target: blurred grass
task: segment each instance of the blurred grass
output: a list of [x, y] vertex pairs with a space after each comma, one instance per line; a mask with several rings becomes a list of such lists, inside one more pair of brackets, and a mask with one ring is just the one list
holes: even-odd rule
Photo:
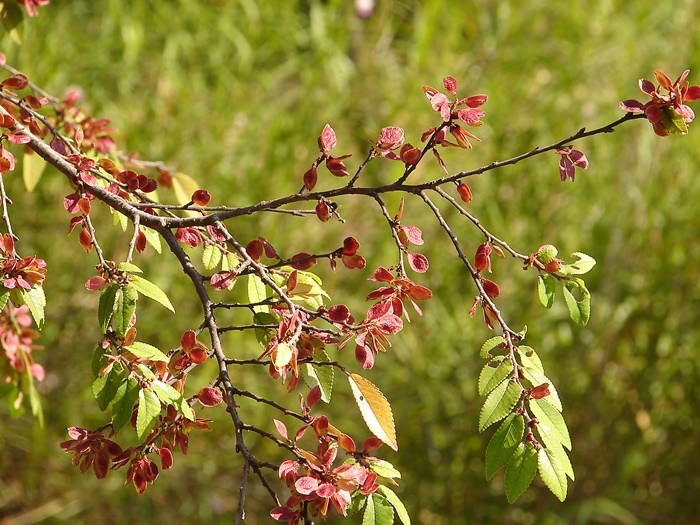
[[[420, 89], [422, 83], [438, 87], [447, 73], [457, 77], [460, 94], [487, 93], [485, 126], [476, 131], [483, 140], [470, 152], [444, 152], [452, 171], [472, 168], [558, 140], [584, 126], [592, 128], [620, 117], [617, 101], [638, 96], [637, 80], [660, 68], [673, 78], [687, 67], [699, 71], [697, 8], [695, 1], [484, 2], [381, 1], [370, 19], [358, 19], [349, 1], [277, 1], [146, 2], [77, 0], [51, 3], [26, 25], [24, 47], [2, 41], [7, 60], [56, 95], [75, 85], [85, 92], [83, 106], [95, 115], [111, 118], [124, 148], [191, 174], [214, 195], [212, 203], [243, 204], [295, 191], [316, 152], [315, 141], [324, 124], [331, 123], [339, 137], [338, 151], [352, 153], [355, 164], [383, 125], [402, 125], [413, 144], [436, 120]], [[572, 458], [577, 477], [562, 505], [539, 482], [512, 507], [506, 504], [500, 475], [485, 482], [482, 458], [491, 433], [477, 434], [479, 350], [488, 332], [466, 316], [474, 295], [444, 236], [418, 201], [407, 201], [404, 222], [423, 227], [431, 270], [419, 279], [437, 295], [367, 376], [382, 388], [394, 407], [401, 452], [384, 454], [405, 474], [399, 491], [416, 523], [584, 524], [691, 523], [697, 520], [699, 419], [698, 305], [698, 136], [693, 124], [689, 137], [658, 139], [644, 122], [580, 143], [592, 166], [572, 184], [559, 182], [553, 154], [470, 180], [475, 199], [469, 208], [491, 231], [525, 253], [548, 241], [565, 253], [584, 251], [600, 262], [586, 280], [593, 295], [593, 315], [587, 328], [573, 326], [561, 304], [544, 312], [536, 298], [531, 274], [519, 271], [516, 261], [495, 261], [494, 276], [504, 292], [498, 303], [512, 326], [530, 325], [529, 343], [536, 348], [561, 395], [574, 443]], [[211, 435], [193, 436], [190, 450], [141, 497], [121, 485], [122, 471], [101, 482], [79, 474], [58, 447], [68, 425], [96, 426], [104, 422], [89, 393], [91, 378], [86, 362], [98, 337], [95, 320], [96, 297], [86, 296], [81, 283], [93, 274], [95, 259], [75, 256], [76, 240], [65, 236], [68, 221], [58, 199], [69, 191], [61, 178], [47, 173], [36, 193], [24, 194], [19, 179], [9, 182], [22, 253], [38, 253], [49, 262], [47, 326], [43, 334], [47, 428], [39, 431], [28, 418], [3, 421], [0, 433], [0, 523], [156, 523], [177, 521], [229, 523], [236, 504], [240, 467], [224, 415], [209, 411], [220, 422]], [[357, 235], [372, 267], [395, 262], [383, 220], [360, 199], [341, 201], [345, 225], [267, 216], [242, 219], [232, 227], [241, 240], [264, 235], [283, 253], [332, 250], [345, 235]], [[177, 268], [151, 253], [138, 262], [172, 296], [179, 313], [163, 331], [163, 314], [154, 303], [141, 305], [139, 337], [172, 348], [182, 332], [198, 322], [199, 311]], [[320, 269], [332, 297], [360, 312], [368, 273], [340, 271], [335, 275]], [[359, 439], [365, 434], [343, 385], [339, 385], [327, 414]], [[253, 482], [247, 523], [268, 523], [269, 497]], [[255, 372], [233, 373], [244, 387], [279, 396], [284, 389]], [[447, 208], [443, 210], [466, 247], [473, 250], [482, 239]], [[255, 357], [260, 349], [247, 338], [230, 338], [228, 352]], [[367, 181], [391, 181], [397, 167], [378, 163], [367, 171]], [[243, 405], [244, 417], [268, 427], [272, 414], [260, 407]], [[413, 175], [416, 181], [440, 175], [432, 164]], [[250, 438], [256, 453], [278, 454]], [[327, 175], [319, 183], [326, 188], [337, 182]]]

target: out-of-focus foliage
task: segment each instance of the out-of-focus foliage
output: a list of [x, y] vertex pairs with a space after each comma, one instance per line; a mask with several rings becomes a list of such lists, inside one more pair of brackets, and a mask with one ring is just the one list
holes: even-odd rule
[[[468, 169], [558, 140], [583, 126], [600, 126], [621, 116], [617, 101], [638, 96], [637, 81], [659, 68], [674, 77], [689, 66], [693, 84], [700, 74], [700, 33], [696, 32], [697, 7], [693, 1], [485, 2], [379, 1], [370, 19], [357, 18], [351, 1], [266, 1], [242, 0], [145, 2], [72, 0], [52, 2], [25, 24], [22, 48], [3, 37], [3, 50], [9, 61], [57, 96], [78, 85], [92, 114], [111, 118], [121, 144], [149, 159], [162, 160], [191, 176], [228, 204], [242, 204], [297, 190], [316, 151], [315, 139], [327, 121], [332, 123], [344, 151], [361, 153], [384, 125], [402, 125], [413, 144], [436, 120], [419, 87], [452, 74], [464, 90], [490, 95], [474, 151], [449, 151], [443, 156], [451, 170]], [[563, 255], [583, 250], [599, 262], [586, 281], [594, 299], [590, 322], [584, 329], [570, 322], [563, 303], [546, 312], [538, 302], [534, 275], [517, 271], [515, 260], [494, 260], [494, 273], [503, 291], [498, 303], [512, 325], [525, 324], [561, 396], [573, 441], [571, 459], [577, 474], [565, 503], [559, 503], [544, 487], [531, 489], [512, 507], [504, 503], [502, 473], [485, 482], [483, 456], [491, 432], [477, 433], [479, 349], [488, 332], [466, 316], [472, 299], [469, 280], [449, 250], [448, 240], [417, 202], [406, 202], [405, 217], [423, 229], [431, 268], [426, 277], [435, 297], [372, 371], [395, 409], [400, 452], [389, 458], [405, 475], [398, 491], [416, 522], [433, 524], [690, 523], [697, 519], [700, 381], [697, 274], [700, 263], [697, 167], [700, 163], [700, 130], [691, 125], [688, 137], [658, 138], [646, 122], [634, 122], [609, 135], [578, 143], [592, 165], [572, 183], [560, 183], [555, 154], [469, 180], [475, 198], [469, 206], [490, 230], [527, 253], [546, 242], [557, 245]], [[8, 182], [15, 208], [28, 210], [14, 225], [23, 251], [48, 260], [46, 325], [42, 336], [46, 425], [41, 431], [29, 417], [12, 421], [0, 406], [0, 523], [229, 523], [237, 501], [238, 467], [230, 425], [213, 408], [208, 414], [222, 421], [211, 434], [193, 438], [189, 452], [143, 497], [122, 486], [121, 474], [100, 482], [80, 475], [58, 447], [68, 425], [98, 426], [103, 418], [90, 394], [90, 341], [97, 341], [96, 298], [80, 290], [97, 261], [78, 254], [74, 239], [66, 240], [67, 218], [59, 199], [69, 192], [62, 177], [48, 170], [34, 194], [25, 194], [20, 178]], [[315, 238], [320, 252], [341, 232], [358, 237], [379, 266], [395, 258], [380, 217], [342, 201], [348, 224], [288, 224], [305, 219], [265, 217], [239, 224], [238, 236], [264, 234], [277, 246], [290, 250]], [[140, 265], [158, 272], [158, 285], [170, 292], [183, 324], [192, 305], [189, 289], [175, 268], [152, 256]], [[148, 332], [139, 335], [166, 348], [177, 346], [184, 324], [168, 332], [156, 305]], [[362, 276], [322, 275], [334, 298], [370, 289]], [[269, 523], [270, 498], [255, 484], [248, 499], [248, 523]], [[282, 392], [262, 371], [259, 377], [235, 377], [243, 386], [270, 394]], [[256, 357], [257, 342], [243, 337], [226, 350], [242, 357]], [[270, 422], [271, 413], [253, 404], [242, 409], [260, 425]], [[378, 181], [393, 180], [392, 166], [378, 163], [367, 172]], [[484, 240], [465, 224], [457, 233], [475, 248]], [[438, 166], [410, 175], [417, 180], [440, 175]], [[332, 418], [343, 417], [341, 402]]]

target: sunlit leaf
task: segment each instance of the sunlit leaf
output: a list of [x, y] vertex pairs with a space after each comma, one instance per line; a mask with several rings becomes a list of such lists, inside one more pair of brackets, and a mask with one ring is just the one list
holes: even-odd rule
[[480, 396], [486, 395], [499, 385], [503, 381], [513, 372], [513, 364], [510, 358], [506, 356], [496, 356], [487, 363], [483, 368], [479, 376], [478, 383], [478, 391]]
[[150, 388], [140, 388], [138, 395], [138, 402], [139, 402], [137, 414], [136, 427], [137, 437], [140, 442], [143, 442], [153, 427], [160, 412], [161, 408], [161, 403], [156, 394]]
[[166, 294], [155, 284], [137, 275], [131, 275], [131, 282], [132, 284], [138, 292], [154, 300], [174, 313], [175, 312], [174, 308]]
[[537, 472], [538, 464], [538, 454], [531, 443], [521, 443], [514, 454], [507, 467], [504, 480], [506, 496], [509, 503], [515, 502], [529, 486], [533, 480]]
[[162, 250], [160, 235], [154, 230], [145, 226], [141, 225], [140, 227], [140, 231], [143, 232], [149, 245], [151, 245], [158, 254], [160, 254]]
[[481, 432], [490, 425], [506, 417], [510, 412], [520, 398], [522, 391], [521, 387], [514, 381], [504, 381], [489, 394], [481, 410], [479, 420], [479, 431]]
[[172, 173], [172, 184], [177, 203], [183, 205], [189, 203], [194, 192], [200, 189], [201, 186], [190, 176], [180, 172]]
[[195, 421], [195, 416], [194, 412], [184, 397], [182, 393], [170, 385], [159, 380], [154, 380], [152, 383], [153, 389], [155, 393], [162, 402], [167, 405], [173, 405], [177, 410], [181, 414], [191, 421]]
[[97, 401], [100, 410], [105, 411], [116, 396], [118, 388], [125, 380], [123, 371], [121, 370], [112, 369], [111, 371], [103, 376], [98, 376], [93, 383], [92, 388], [93, 395]]
[[547, 448], [541, 448], [538, 453], [538, 468], [541, 479], [544, 483], [560, 501], [564, 501], [567, 493], [567, 482], [566, 475], [558, 460], [552, 452]]
[[128, 262], [121, 262], [117, 264], [117, 268], [118, 270], [130, 273], [143, 273], [143, 272], [140, 267], [132, 263]]
[[[321, 400], [328, 404], [331, 400], [334, 379], [334, 366], [318, 366], [306, 363], [301, 367], [302, 376], [305, 382], [310, 389], [319, 386], [321, 393]], [[317, 350], [314, 355], [315, 360], [326, 362], [332, 362], [325, 350]]]
[[538, 420], [537, 430], [545, 444], [561, 444], [570, 450], [572, 446], [568, 430], [563, 417], [559, 411], [543, 399], [529, 399], [529, 406], [533, 414]]
[[112, 423], [115, 433], [125, 426], [129, 421], [132, 415], [134, 406], [139, 396], [139, 389], [138, 380], [131, 378], [120, 384], [113, 400], [112, 409]]
[[386, 498], [376, 493], [367, 498], [367, 500], [363, 517], [362, 525], [393, 525], [394, 511], [392, 505], [388, 502]]
[[266, 287], [258, 275], [251, 274], [247, 276], [247, 288], [248, 302], [256, 305], [252, 307], [254, 312], [261, 312], [270, 313], [270, 305], [255, 304], [262, 302], [267, 298]]
[[23, 181], [28, 192], [32, 192], [37, 185], [42, 175], [47, 164], [45, 160], [31, 150], [24, 152], [23, 159]]
[[386, 499], [395, 509], [396, 513], [403, 525], [411, 525], [410, 517], [404, 505], [397, 495], [389, 488], [383, 485], [380, 485], [378, 492], [382, 494]]
[[575, 263], [560, 265], [559, 273], [566, 275], [581, 275], [587, 273], [594, 267], [596, 263], [595, 259], [581, 252], [576, 252], [571, 255], [580, 259]]
[[124, 337], [128, 329], [135, 310], [138, 297], [138, 293], [132, 282], [118, 289], [115, 298], [115, 303], [112, 321], [112, 325], [117, 335]]
[[[566, 303], [572, 320], [582, 325], [586, 325], [590, 317], [591, 308], [590, 305], [590, 294], [580, 278], [566, 282], [563, 289], [564, 297]], [[573, 295], [574, 291], [582, 296], [580, 300]]]
[[202, 255], [202, 264], [206, 270], [212, 270], [218, 266], [221, 261], [222, 257], [222, 253], [218, 246], [212, 244], [208, 244], [204, 249]]
[[479, 354], [481, 358], [488, 358], [489, 352], [503, 342], [503, 336], [495, 336], [485, 341], [480, 350]]
[[486, 451], [486, 478], [490, 480], [493, 475], [507, 464], [513, 455], [519, 444], [521, 443], [525, 426], [522, 415], [510, 414], [502, 423], [494, 434], [490, 441]]
[[386, 478], [393, 479], [401, 479], [401, 474], [392, 464], [385, 460], [377, 460], [370, 463], [370, 469], [375, 472], [379, 476]]
[[142, 342], [134, 341], [129, 346], [123, 347], [138, 358], [145, 359], [152, 361], [170, 362], [168, 356], [152, 345]]
[[36, 285], [29, 290], [21, 289], [20, 293], [23, 301], [28, 307], [37, 326], [41, 331], [45, 320], [45, 313], [46, 299], [43, 288], [44, 287]]
[[395, 427], [391, 407], [383, 394], [376, 386], [366, 379], [356, 374], [349, 374], [348, 380], [357, 404], [360, 410], [362, 416], [371, 432], [384, 443], [394, 450], [398, 450]]
[[575, 480], [575, 477], [573, 467], [566, 451], [563, 446], [553, 443], [552, 443], [546, 447], [550, 452], [557, 460], [567, 476], [572, 480]]

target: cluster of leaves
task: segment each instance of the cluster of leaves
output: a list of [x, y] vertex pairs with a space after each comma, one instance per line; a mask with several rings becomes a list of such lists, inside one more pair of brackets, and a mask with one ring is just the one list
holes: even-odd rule
[[[463, 207], [474, 199], [465, 179], [549, 151], [560, 155], [559, 175], [573, 182], [575, 167], [588, 168], [587, 158], [569, 143], [606, 131], [637, 117], [631, 113], [642, 110], [657, 131], [686, 130], [694, 115], [683, 102], [699, 98], [700, 89], [685, 82], [687, 71], [674, 84], [657, 72], [660, 88], [641, 86], [653, 99], [643, 107], [628, 100], [621, 105], [630, 114], [605, 127], [577, 133], [558, 143], [471, 171], [451, 174], [438, 148], [470, 149], [477, 137], [464, 128], [483, 125], [485, 94], [459, 98], [454, 77], [443, 79], [444, 93], [426, 85], [422, 89], [441, 121], [421, 134], [422, 150], [406, 142], [404, 129], [393, 125], [383, 128], [352, 176], [345, 162], [349, 155], [334, 155], [338, 140], [332, 127], [326, 124], [317, 140], [320, 154], [304, 174], [300, 192], [238, 208], [208, 206], [212, 196], [187, 175], [170, 171], [161, 163], [146, 162], [118, 153], [108, 121], [81, 113], [74, 92], [60, 100], [43, 92], [21, 73], [5, 66], [11, 75], [0, 83], [0, 178], [16, 168], [11, 148], [24, 147], [24, 178], [29, 190], [39, 182], [45, 160], [65, 175], [73, 187], [62, 203], [69, 214], [68, 234], [79, 228], [78, 244], [97, 259], [97, 273], [86, 281], [87, 290], [100, 292], [97, 320], [103, 334], [92, 357], [93, 393], [101, 410], [110, 412], [109, 420], [94, 431], [74, 426], [62, 446], [83, 473], [91, 468], [98, 479], [126, 465], [126, 481], [141, 493], [158, 478], [157, 454], [162, 471], [171, 468], [176, 449], [186, 454], [191, 430], [209, 428], [210, 419], [199, 417], [195, 410], [225, 404], [235, 430], [236, 447], [246, 466], [240, 494], [244, 494], [251, 468], [275, 500], [272, 518], [294, 524], [336, 511], [343, 516], [364, 508], [363, 524], [388, 525], [396, 514], [405, 525], [411, 523], [403, 504], [389, 487], [401, 476], [391, 464], [373, 455], [382, 443], [397, 451], [396, 429], [390, 404], [377, 386], [331, 357], [329, 346], [341, 350], [354, 341], [355, 359], [364, 370], [371, 369], [410, 319], [408, 306], [421, 316], [420, 302], [430, 299], [433, 291], [413, 280], [429, 271], [429, 260], [415, 249], [425, 243], [420, 227], [403, 224], [405, 200], [391, 216], [382, 195], [398, 191], [431, 210], [472, 279], [476, 295], [470, 314], [481, 308], [485, 326], [499, 334], [485, 341], [480, 356], [488, 360], [479, 377], [478, 392], [486, 398], [479, 419], [480, 432], [500, 421], [486, 451], [487, 479], [504, 467], [506, 499], [515, 502], [537, 474], [561, 501], [566, 497], [567, 479], [575, 476], [566, 451], [572, 448], [559, 397], [533, 347], [523, 345], [525, 331], [512, 330], [495, 302], [501, 295], [499, 284], [484, 275], [492, 272], [492, 254], [511, 257], [536, 270], [538, 295], [545, 308], [551, 308], [559, 281], [571, 319], [584, 326], [590, 318], [591, 296], [581, 276], [594, 268], [594, 259], [577, 251], [574, 263], [565, 263], [554, 246], [545, 243], [534, 253], [518, 252], [497, 237]], [[245, 243], [233, 235], [226, 224], [239, 216], [281, 211], [293, 203], [307, 203], [306, 215], [322, 221], [341, 220], [336, 200], [349, 195], [365, 195], [375, 202], [397, 251], [393, 265], [371, 261], [369, 281], [379, 286], [365, 296], [371, 305], [357, 320], [344, 303], [333, 303], [319, 276], [309, 270], [326, 258], [332, 271], [363, 271], [369, 264], [356, 237], [345, 237], [330, 249], [301, 251], [285, 257], [262, 235]], [[6, 233], [0, 245], [3, 282], [0, 340], [7, 356], [13, 406], [18, 407], [27, 390], [33, 410], [39, 403], [31, 381], [44, 373], [30, 358], [35, 333], [27, 329], [28, 310], [39, 327], [43, 323], [45, 262], [16, 254], [4, 187], [0, 184]], [[132, 259], [149, 247], [161, 254], [163, 241], [190, 280], [205, 314], [198, 329], [178, 330], [179, 347], [165, 351], [137, 338], [137, 303], [143, 295], [175, 313], [165, 292], [145, 277]], [[336, 371], [345, 375], [357, 406], [372, 436], [360, 448], [324, 416], [310, 414], [317, 402], [331, 403]], [[289, 392], [302, 389], [300, 413], [234, 385], [227, 371], [232, 365], [262, 367]], [[125, 258], [115, 261], [105, 255], [93, 219], [93, 208], [102, 203], [112, 212], [113, 225], [131, 233]], [[237, 398], [260, 401], [303, 424], [292, 436], [280, 419], [273, 422], [282, 439], [245, 422]], [[481, 236], [472, 261], [433, 197], [471, 222]], [[379, 187], [358, 185], [367, 164], [380, 159], [403, 162], [403, 173], [392, 183]], [[263, 352], [256, 358], [226, 355], [221, 337], [234, 330], [252, 330]], [[279, 445], [295, 458], [278, 465], [259, 460], [246, 446], [245, 435], [252, 432]], [[209, 358], [217, 362], [217, 375], [196, 394], [187, 395], [187, 377]], [[437, 161], [443, 177], [419, 184], [405, 182], [429, 151]], [[264, 470], [275, 470], [291, 494], [283, 505], [267, 480]], [[339, 180], [349, 179], [344, 185], [317, 191], [320, 164]], [[138, 444], [124, 449], [115, 440], [126, 427], [133, 428]], [[239, 314], [235, 323], [224, 327], [217, 316], [222, 308]], [[309, 429], [314, 430], [315, 450], [303, 449], [300, 442]], [[159, 191], [173, 190], [177, 204], [161, 204]], [[228, 302], [231, 289], [243, 290], [246, 302]], [[187, 251], [201, 247], [201, 260], [194, 264]], [[237, 521], [243, 520], [245, 497], [240, 498]], [[455, 185], [457, 200], [442, 188]], [[341, 451], [349, 458], [337, 466]], [[212, 343], [201, 341], [204, 332]]]

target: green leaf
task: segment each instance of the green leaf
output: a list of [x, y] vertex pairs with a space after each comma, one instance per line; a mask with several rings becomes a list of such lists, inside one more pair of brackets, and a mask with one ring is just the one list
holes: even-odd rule
[[10, 297], [10, 293], [9, 291], [5, 291], [5, 292], [0, 293], [0, 312], [5, 307]]
[[393, 508], [386, 498], [376, 493], [367, 498], [367, 500], [363, 517], [362, 525], [393, 525], [394, 513]]
[[119, 289], [119, 285], [113, 283], [104, 288], [100, 296], [98, 308], [98, 320], [103, 334], [106, 331], [110, 320], [115, 309], [115, 300], [117, 292]]
[[9, 1], [0, 3], [0, 16], [6, 31], [17, 45], [21, 45], [23, 40], [23, 15], [22, 11], [17, 3], [11, 0]]
[[539, 372], [544, 374], [544, 369], [539, 357], [533, 348], [529, 346], [519, 346], [518, 349], [521, 360], [522, 366], [527, 369], [531, 369]]
[[195, 416], [194, 412], [184, 397], [183, 394], [170, 385], [159, 380], [154, 380], [152, 383], [154, 392], [165, 405], [172, 405], [176, 408], [178, 412], [191, 421], [195, 421]]
[[[255, 334], [257, 340], [263, 349], [266, 349], [268, 344], [277, 332], [277, 329], [259, 328], [255, 328]], [[253, 323], [257, 325], [278, 325], [279, 321], [276, 316], [268, 312], [256, 312], [253, 316]]]
[[115, 210], [114, 212], [113, 210], [113, 225], [118, 225], [121, 227], [122, 231], [126, 231], [129, 222], [127, 217], [119, 212]]
[[531, 443], [520, 443], [506, 470], [504, 480], [506, 496], [509, 503], [515, 502], [529, 486], [533, 480], [536, 474], [538, 466], [538, 454]]
[[130, 273], [143, 273], [143, 271], [136, 265], [132, 263], [126, 262], [121, 262], [117, 264], [117, 268], [118, 270]]
[[25, 150], [23, 157], [23, 181], [28, 192], [32, 192], [37, 185], [47, 164], [45, 160], [31, 150]]
[[130, 345], [123, 347], [138, 358], [145, 359], [152, 361], [170, 362], [168, 356], [155, 347], [147, 343], [134, 341]]
[[34, 379], [32, 375], [31, 366], [27, 352], [21, 352], [21, 355], [24, 362], [26, 378], [24, 390], [28, 396], [32, 413], [37, 419], [40, 427], [44, 427], [44, 420], [40, 397], [35, 387]]
[[212, 244], [208, 244], [204, 249], [202, 253], [202, 261], [203, 265], [206, 270], [212, 270], [218, 266], [222, 259], [222, 253], [219, 247]]
[[112, 422], [115, 433], [122, 429], [130, 420], [133, 412], [134, 405], [138, 398], [140, 390], [138, 382], [135, 378], [131, 378], [120, 384], [113, 400], [112, 409]]
[[559, 273], [566, 275], [581, 275], [587, 273], [596, 265], [596, 260], [586, 254], [580, 252], [576, 252], [571, 255], [579, 259], [577, 262], [560, 266]]
[[120, 337], [124, 337], [130, 325], [130, 322], [135, 310], [138, 297], [138, 293], [132, 282], [118, 289], [115, 298], [115, 303], [112, 321], [113, 328]]
[[369, 463], [370, 469], [375, 472], [379, 476], [384, 478], [393, 479], [401, 479], [401, 474], [392, 464], [385, 460], [377, 460]]
[[563, 446], [553, 443], [546, 448], [557, 460], [567, 476], [573, 481], [575, 478], [572, 464]]
[[158, 254], [161, 254], [162, 250], [160, 235], [154, 230], [145, 226], [141, 225], [139, 230], [144, 233], [147, 241], [154, 249]]
[[[247, 294], [249, 303], [254, 304], [264, 301], [267, 297], [265, 285], [258, 275], [251, 274], [247, 276]], [[257, 305], [253, 307], [253, 312], [270, 313], [270, 305]]]
[[[310, 389], [319, 386], [321, 393], [321, 400], [330, 404], [334, 380], [334, 366], [318, 366], [306, 363], [301, 367], [302, 376], [305, 382]], [[314, 357], [316, 360], [324, 362], [332, 362], [325, 350], [321, 350], [315, 352]]]
[[137, 437], [140, 442], [144, 441], [153, 427], [160, 413], [161, 407], [161, 403], [156, 394], [151, 389], [145, 388], [139, 389], [138, 398], [139, 402], [137, 414], [136, 427]]
[[479, 354], [481, 358], [485, 358], [489, 357], [489, 352], [503, 342], [503, 336], [496, 336], [491, 338], [484, 342], [482, 346]]
[[23, 303], [27, 305], [39, 330], [43, 329], [46, 302], [46, 298], [42, 287], [37, 285], [28, 290], [22, 289], [20, 291]]
[[[569, 310], [570, 315], [573, 320], [579, 324], [586, 325], [590, 317], [591, 306], [590, 305], [590, 294], [585, 285], [581, 279], [574, 279], [565, 283], [563, 290], [565, 301]], [[575, 290], [583, 297], [579, 300], [571, 293]]]
[[230, 270], [234, 268], [239, 265], [239, 260], [235, 254], [228, 252], [222, 258], [221, 263], [222, 267], [222, 271], [226, 271]]
[[98, 345], [93, 353], [91, 364], [91, 368], [93, 375], [97, 377], [100, 371], [107, 361], [106, 352], [102, 347]]
[[354, 496], [352, 497], [350, 505], [347, 508], [347, 514], [351, 515], [358, 512], [363, 509], [365, 505], [367, 500], [372, 495], [366, 496], [356, 492]]
[[479, 420], [479, 431], [481, 432], [492, 424], [499, 421], [507, 416], [520, 398], [522, 391], [521, 387], [514, 381], [504, 381], [489, 394], [481, 410]]
[[495, 388], [513, 372], [513, 364], [510, 358], [506, 356], [497, 356], [490, 360], [483, 368], [479, 376], [478, 383], [478, 391], [480, 396], [485, 396]]
[[537, 430], [542, 439], [548, 446], [551, 444], [560, 444], [571, 450], [572, 445], [568, 430], [563, 417], [557, 409], [542, 399], [529, 399], [529, 406], [533, 414], [538, 420]]
[[538, 453], [538, 468], [540, 476], [544, 483], [560, 501], [564, 501], [567, 493], [567, 483], [566, 474], [554, 454], [548, 448], [541, 448]]
[[118, 370], [114, 368], [111, 371], [103, 376], [98, 376], [92, 384], [92, 391], [100, 410], [105, 411], [116, 396], [117, 391], [119, 387], [125, 380], [123, 370]]
[[410, 517], [404, 505], [397, 495], [389, 488], [386, 486], [381, 485], [378, 490], [378, 492], [385, 496], [386, 500], [393, 506], [401, 522], [405, 525], [411, 525]]
[[383, 394], [373, 383], [359, 375], [354, 373], [348, 375], [348, 380], [357, 405], [367, 426], [372, 433], [391, 448], [396, 451], [398, 447], [392, 410], [389, 403]]
[[486, 480], [491, 479], [495, 473], [508, 464], [518, 446], [522, 441], [525, 425], [522, 415], [510, 414], [503, 422], [493, 436], [490, 441], [486, 451]]
[[538, 296], [540, 301], [544, 307], [549, 309], [553, 304], [556, 289], [555, 288], [555, 278], [548, 274], [541, 274], [538, 278]]
[[175, 314], [174, 308], [166, 294], [156, 285], [149, 281], [137, 275], [131, 275], [131, 282], [138, 292], [156, 301]]

